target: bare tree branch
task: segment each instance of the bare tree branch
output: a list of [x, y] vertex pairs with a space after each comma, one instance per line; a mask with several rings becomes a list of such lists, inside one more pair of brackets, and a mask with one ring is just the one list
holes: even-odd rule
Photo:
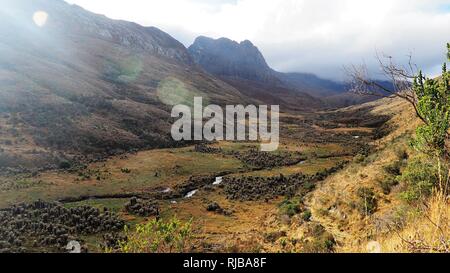
[[348, 67], [344, 67], [350, 79], [351, 88], [351, 92], [362, 95], [367, 95], [383, 97], [389, 97], [393, 96], [398, 97], [406, 101], [412, 105], [417, 116], [426, 124], [428, 124], [428, 122], [419, 112], [417, 104], [418, 101], [415, 93], [412, 89], [412, 81], [418, 73], [417, 66], [412, 61], [412, 54], [408, 54], [408, 64], [406, 68], [395, 63], [392, 56], [381, 54], [377, 52], [376, 57], [383, 75], [390, 83], [393, 87], [386, 86], [370, 77], [368, 71], [366, 64], [358, 66], [352, 65]]

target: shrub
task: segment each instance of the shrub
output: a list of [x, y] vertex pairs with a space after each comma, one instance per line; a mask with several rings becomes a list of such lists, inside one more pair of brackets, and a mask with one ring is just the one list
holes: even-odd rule
[[162, 220], [153, 220], [145, 224], [137, 225], [134, 232], [130, 232], [127, 226], [125, 229], [125, 233], [127, 240], [119, 242], [119, 252], [126, 253], [174, 253], [176, 252], [180, 253], [189, 251], [190, 244], [192, 220], [184, 223], [177, 219], [173, 218], [167, 222], [163, 222]]
[[384, 167], [385, 172], [389, 174], [394, 176], [398, 176], [401, 175], [402, 161], [395, 161], [395, 162], [389, 165], [385, 166]]
[[446, 63], [444, 63], [442, 71], [442, 78], [430, 79], [423, 76], [422, 72], [414, 79], [413, 88], [417, 97], [417, 103], [416, 107], [418, 115], [420, 116], [425, 123], [418, 127], [416, 131], [416, 137], [413, 144], [416, 149], [424, 153], [433, 157], [442, 157], [447, 151], [446, 142], [447, 135], [450, 125], [450, 100], [448, 99], [449, 89], [449, 77], [447, 72]]
[[131, 173], [131, 170], [127, 168], [122, 168], [121, 171], [122, 173], [129, 174]]
[[70, 169], [71, 167], [71, 163], [68, 161], [63, 161], [59, 163], [59, 168], [62, 169]]
[[303, 220], [307, 222], [309, 222], [311, 220], [312, 216], [312, 214], [310, 210], [305, 210], [307, 211], [303, 212], [302, 217]]
[[395, 150], [396, 157], [400, 160], [405, 160], [409, 158], [409, 156], [406, 150], [402, 148], [399, 148]]
[[314, 223], [309, 228], [308, 235], [312, 237], [312, 239], [305, 242], [302, 251], [308, 253], [329, 253], [334, 252], [334, 247], [335, 249], [336, 242], [332, 234], [326, 231], [324, 227], [320, 224]]
[[299, 200], [295, 199], [290, 199], [292, 200], [286, 199], [279, 205], [279, 207], [281, 214], [286, 215], [287, 215], [290, 217], [292, 217], [297, 214], [301, 212], [300, 204]]
[[354, 162], [357, 163], [363, 163], [365, 161], [366, 157], [365, 155], [361, 154], [357, 154], [354, 158]]
[[382, 188], [383, 192], [385, 195], [389, 195], [391, 193], [392, 187], [396, 186], [399, 184], [397, 179], [395, 178], [390, 177], [382, 181], [379, 181], [380, 187]]
[[318, 237], [325, 233], [326, 231], [325, 227], [318, 223], [313, 223], [310, 228], [309, 230], [309, 234], [314, 237]]
[[266, 241], [269, 242], [274, 243], [281, 238], [287, 236], [287, 235], [286, 231], [273, 231], [275, 232], [270, 232], [264, 235]]
[[377, 207], [377, 200], [376, 195], [373, 190], [374, 189], [368, 188], [363, 187], [359, 189], [358, 190], [357, 194], [360, 199], [358, 203], [357, 202], [357, 207], [362, 215], [363, 215], [367, 216], [372, 214], [376, 211]]
[[309, 192], [315, 189], [316, 186], [314, 182], [310, 182], [309, 181], [305, 182], [302, 186], [302, 188], [305, 192]]
[[428, 160], [424, 158], [418, 158], [418, 157], [411, 160], [408, 164], [400, 178], [401, 182], [405, 183], [406, 189], [400, 196], [408, 202], [414, 202], [423, 198], [429, 197], [432, 192], [433, 188], [437, 184], [439, 180], [439, 176], [437, 166]]

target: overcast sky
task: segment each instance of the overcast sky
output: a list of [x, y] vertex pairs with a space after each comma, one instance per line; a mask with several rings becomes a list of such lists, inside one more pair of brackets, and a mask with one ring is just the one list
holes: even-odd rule
[[77, 4], [93, 12], [104, 14], [111, 18], [133, 21], [146, 26], [155, 26], [167, 32], [187, 46], [191, 44], [197, 36], [203, 35], [215, 38], [227, 37], [237, 41], [249, 39], [261, 50], [270, 65], [275, 69], [285, 72], [311, 72], [323, 77], [339, 79], [342, 75], [342, 65], [366, 63], [377, 73], [374, 57], [377, 50], [398, 58], [399, 62], [405, 61], [405, 56], [412, 53], [417, 64], [430, 74], [434, 75], [438, 73], [445, 58], [445, 43], [450, 41], [450, 0], [254, 0], [67, 0], [67, 2]]

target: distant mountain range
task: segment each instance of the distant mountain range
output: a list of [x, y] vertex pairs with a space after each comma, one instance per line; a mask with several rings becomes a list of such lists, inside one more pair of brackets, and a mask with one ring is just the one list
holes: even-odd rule
[[[187, 49], [195, 62], [208, 72], [220, 78], [234, 86], [245, 93], [249, 89], [261, 88], [259, 93], [269, 96], [273, 94], [277, 95], [275, 90], [283, 90], [288, 93], [288, 91], [303, 95], [307, 94], [317, 99], [313, 106], [317, 107], [341, 107], [375, 99], [367, 96], [363, 97], [349, 92], [350, 87], [348, 84], [320, 78], [314, 74], [306, 73], [286, 73], [278, 72], [269, 67], [264, 57], [257, 47], [247, 40], [239, 43], [226, 38], [214, 39], [201, 36]], [[250, 95], [257, 93], [257, 90], [253, 90]], [[388, 83], [381, 82], [383, 85]]]
[[194, 61], [207, 71], [212, 74], [223, 78], [240, 79], [252, 81], [294, 89], [300, 92], [304, 92], [314, 96], [323, 96], [339, 94], [346, 91], [346, 86], [340, 83], [322, 79], [312, 74], [302, 73], [284, 73], [278, 72], [269, 67], [264, 57], [257, 47], [247, 40], [239, 43], [226, 38], [215, 39], [199, 36], [195, 41], [188, 49]]

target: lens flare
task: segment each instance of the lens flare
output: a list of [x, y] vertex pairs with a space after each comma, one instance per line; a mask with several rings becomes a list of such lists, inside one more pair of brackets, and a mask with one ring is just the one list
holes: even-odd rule
[[157, 91], [157, 95], [160, 101], [165, 104], [171, 106], [183, 104], [193, 108], [194, 97], [198, 96], [203, 97], [204, 101], [209, 102], [209, 99], [201, 92], [197, 90], [192, 87], [187, 86], [184, 82], [176, 78], [172, 77], [168, 77], [159, 84]]
[[45, 26], [46, 23], [48, 18], [48, 14], [46, 12], [42, 11], [38, 11], [33, 14], [33, 20], [35, 24], [39, 27], [41, 27]]

